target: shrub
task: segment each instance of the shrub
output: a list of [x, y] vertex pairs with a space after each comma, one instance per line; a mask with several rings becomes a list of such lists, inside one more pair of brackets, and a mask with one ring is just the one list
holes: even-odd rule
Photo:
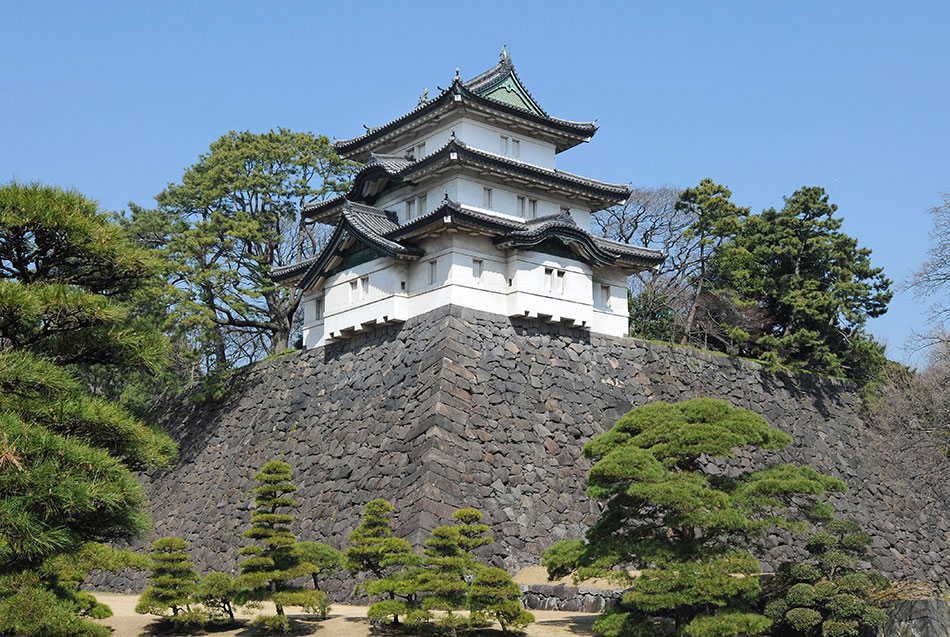
[[469, 598], [469, 605], [472, 619], [476, 621], [483, 619], [498, 621], [505, 633], [511, 629], [520, 630], [535, 620], [534, 616], [521, 607], [521, 590], [508, 573], [502, 569], [490, 567], [482, 569], [472, 583]]

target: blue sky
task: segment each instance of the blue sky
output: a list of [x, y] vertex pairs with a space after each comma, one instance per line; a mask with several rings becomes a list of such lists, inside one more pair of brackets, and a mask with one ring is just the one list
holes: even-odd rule
[[[133, 2], [33, 3], [6, 1], [0, 26], [0, 59], [5, 60], [0, 103], [0, 180], [35, 180], [76, 188], [109, 209], [122, 209], [130, 201], [145, 205], [227, 130], [263, 131], [280, 126], [346, 139], [411, 109], [425, 86], [432, 94], [450, 82], [457, 66], [466, 79], [492, 66], [506, 43], [521, 77], [544, 108], [554, 115], [574, 120], [598, 119], [601, 128], [591, 143], [559, 155], [559, 167], [609, 181], [690, 186], [706, 176], [731, 187], [736, 202], [756, 210], [782, 204], [782, 197], [807, 184], [825, 187], [845, 220], [844, 230], [873, 250], [872, 262], [900, 282], [925, 258], [931, 221], [926, 212], [950, 186], [950, 76], [949, 3], [800, 2], [504, 3]], [[911, 330], [925, 328], [924, 305], [905, 293], [896, 296], [887, 315], [870, 323], [871, 332], [888, 343], [891, 357], [913, 361], [901, 348]]]

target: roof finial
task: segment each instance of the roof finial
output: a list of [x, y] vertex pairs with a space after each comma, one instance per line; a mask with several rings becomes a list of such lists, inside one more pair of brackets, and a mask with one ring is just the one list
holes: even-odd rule
[[444, 191], [443, 203], [448, 203], [451, 201], [447, 190]]
[[428, 101], [428, 92], [427, 87], [424, 87], [422, 94], [419, 97], [419, 103], [417, 104], [421, 105]]
[[500, 60], [505, 61], [509, 60], [509, 55], [506, 48], [506, 43], [502, 48], [500, 55]]
[[456, 80], [460, 80], [460, 67], [456, 67], [455, 72], [455, 78]]
[[450, 141], [455, 141], [456, 139], [456, 133], [454, 127], [452, 130], [451, 128]]

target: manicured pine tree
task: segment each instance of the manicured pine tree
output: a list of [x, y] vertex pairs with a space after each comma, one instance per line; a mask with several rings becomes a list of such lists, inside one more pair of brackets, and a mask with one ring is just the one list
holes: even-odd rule
[[[318, 578], [338, 571], [343, 567], [344, 558], [341, 552], [321, 542], [307, 541], [296, 543], [296, 549], [303, 561], [310, 566], [314, 590], [320, 590]], [[304, 606], [305, 610], [316, 615], [321, 619], [327, 619], [331, 607], [325, 598], [315, 605]]]
[[781, 565], [777, 579], [777, 593], [769, 596], [774, 598], [765, 607], [765, 614], [773, 620], [775, 628], [784, 634], [814, 637], [822, 635], [838, 637], [857, 637], [862, 634], [869, 634], [887, 622], [887, 614], [872, 601], [873, 594], [887, 588], [889, 583], [885, 576], [875, 571], [861, 571], [857, 563], [865, 559], [872, 538], [852, 521], [832, 520], [810, 536], [806, 543], [810, 558], [800, 562], [789, 562]]
[[142, 595], [135, 609], [137, 613], [164, 616], [170, 609], [173, 617], [190, 611], [197, 585], [200, 579], [188, 554], [188, 542], [176, 537], [165, 537], [153, 542], [151, 549], [151, 584]]
[[[742, 446], [777, 451], [791, 442], [790, 436], [771, 428], [762, 416], [715, 399], [697, 399], [673, 404], [658, 402], [640, 407], [623, 416], [611, 430], [592, 439], [582, 451], [594, 464], [587, 476], [587, 495], [604, 503], [602, 515], [586, 533], [586, 543], [568, 542], [547, 551], [543, 557], [557, 575], [574, 568], [578, 579], [605, 576], [626, 590], [618, 604], [604, 613], [594, 624], [595, 633], [608, 636], [646, 636], [658, 634], [657, 620], [671, 621], [679, 635], [694, 637], [761, 634], [769, 629], [772, 622], [753, 607], [760, 594], [759, 563], [746, 548], [771, 527], [797, 529], [803, 525], [789, 519], [800, 503], [810, 503], [810, 515], [827, 515], [831, 508], [818, 499], [827, 492], [844, 490], [844, 483], [804, 467], [786, 464], [726, 477], [710, 471], [708, 459], [730, 457]], [[639, 576], [630, 575], [629, 568], [642, 568]]]
[[498, 621], [504, 633], [508, 633], [510, 629], [520, 630], [535, 621], [535, 617], [521, 606], [521, 589], [512, 579], [509, 573], [499, 568], [485, 567], [479, 572], [472, 583], [469, 598], [469, 606], [473, 622], [481, 620]]
[[228, 573], [218, 572], [211, 572], [200, 582], [195, 593], [195, 599], [207, 608], [213, 620], [218, 620], [227, 618], [232, 624], [235, 620], [234, 607], [238, 605], [235, 601], [239, 594], [239, 590], [236, 581]]
[[424, 546], [425, 570], [420, 582], [421, 588], [418, 592], [424, 595], [421, 606], [425, 611], [440, 610], [446, 613], [439, 618], [440, 625], [451, 626], [459, 625], [460, 621], [453, 611], [464, 607], [469, 590], [469, 584], [465, 578], [473, 576], [482, 568], [472, 551], [493, 541], [491, 537], [484, 535], [490, 531], [490, 527], [480, 522], [482, 514], [474, 508], [462, 508], [452, 515], [457, 524], [450, 526], [446, 525], [435, 528]]
[[394, 507], [384, 499], [375, 499], [365, 505], [360, 525], [349, 535], [349, 545], [344, 553], [344, 567], [354, 574], [364, 574], [368, 576], [358, 588], [370, 595], [385, 595], [388, 599], [371, 605], [367, 615], [372, 618], [383, 618], [391, 615], [393, 624], [399, 624], [399, 617], [407, 615], [412, 609], [414, 603], [413, 584], [405, 581], [395, 581], [392, 576], [400, 566], [404, 569], [418, 561], [418, 556], [412, 553], [411, 545], [405, 539], [394, 537], [391, 525], [391, 517]]
[[289, 528], [294, 516], [282, 512], [297, 505], [296, 500], [289, 496], [298, 489], [291, 481], [292, 473], [290, 465], [281, 461], [273, 461], [266, 464], [254, 478], [261, 484], [254, 489], [256, 510], [252, 514], [252, 527], [242, 535], [259, 543], [241, 548], [239, 554], [252, 556], [240, 563], [241, 574], [238, 578], [238, 584], [244, 591], [241, 601], [274, 601], [277, 616], [261, 616], [256, 622], [272, 630], [281, 631], [289, 629], [289, 621], [284, 612], [284, 606], [317, 606], [326, 595], [320, 591], [291, 586], [290, 581], [314, 572], [314, 567], [306, 562], [296, 547], [295, 536]]

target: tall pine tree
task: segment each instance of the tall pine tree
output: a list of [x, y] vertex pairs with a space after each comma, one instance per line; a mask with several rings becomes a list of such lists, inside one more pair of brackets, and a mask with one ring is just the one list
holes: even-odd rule
[[262, 616], [258, 621], [269, 629], [283, 632], [289, 628], [289, 621], [284, 611], [284, 606], [318, 606], [326, 596], [322, 591], [305, 589], [292, 584], [292, 580], [311, 574], [318, 568], [304, 560], [303, 554], [296, 546], [296, 537], [290, 529], [294, 517], [285, 511], [297, 506], [297, 501], [291, 496], [298, 488], [291, 482], [292, 472], [290, 465], [281, 461], [273, 461], [266, 464], [255, 476], [260, 485], [254, 489], [256, 509], [252, 513], [251, 528], [242, 535], [257, 543], [240, 549], [239, 554], [252, 556], [239, 563], [241, 573], [237, 582], [244, 591], [242, 601], [271, 601], [275, 604], [277, 616]]
[[77, 603], [78, 587], [61, 585], [66, 571], [71, 582], [81, 581], [86, 568], [111, 568], [135, 562], [98, 543], [133, 538], [148, 529], [144, 494], [131, 469], [168, 466], [177, 451], [171, 440], [116, 404], [91, 393], [79, 379], [92, 365], [119, 375], [134, 370], [155, 374], [164, 364], [166, 344], [159, 332], [119, 301], [149, 283], [157, 268], [149, 255], [132, 244], [96, 205], [77, 193], [46, 186], [13, 183], [0, 188], [0, 631], [26, 635], [106, 635], [109, 630], [81, 619], [95, 607]]

